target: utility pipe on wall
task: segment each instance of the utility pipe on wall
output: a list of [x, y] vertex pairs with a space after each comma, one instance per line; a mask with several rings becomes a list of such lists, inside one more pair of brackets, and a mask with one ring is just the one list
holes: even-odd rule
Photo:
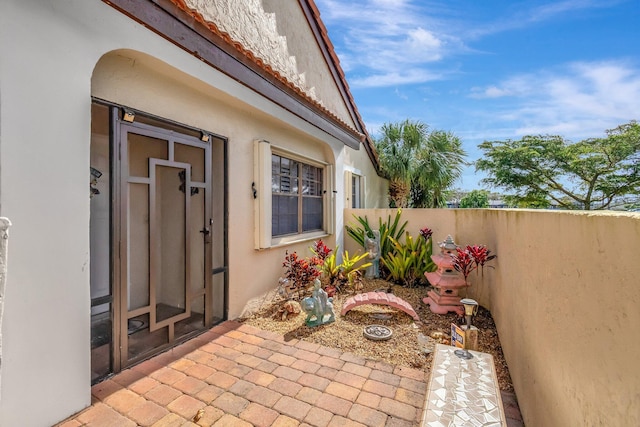
[[7, 271], [8, 241], [9, 234], [8, 233], [8, 228], [12, 225], [8, 218], [0, 217], [0, 401], [1, 399], [2, 358], [2, 326], [4, 303], [5, 288]]

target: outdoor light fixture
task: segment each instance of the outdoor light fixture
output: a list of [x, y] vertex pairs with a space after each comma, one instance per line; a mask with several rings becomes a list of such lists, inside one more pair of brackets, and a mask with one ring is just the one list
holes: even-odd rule
[[97, 169], [93, 167], [90, 167], [90, 175], [91, 173], [90, 182], [90, 198], [91, 198], [95, 195], [101, 194], [100, 193], [100, 191], [95, 187], [97, 184], [97, 180], [102, 176], [102, 172], [101, 172]]
[[127, 122], [131, 123], [134, 122], [135, 118], [135, 112], [132, 110], [127, 109], [123, 109], [123, 115], [122, 119]]
[[[465, 317], [467, 326], [466, 330], [467, 332], [471, 330], [472, 317], [477, 314], [478, 308], [478, 302], [469, 298], [465, 298], [460, 301], [464, 306], [465, 310]], [[473, 358], [473, 355], [465, 348], [461, 350], [460, 349], [453, 352], [459, 357], [467, 360]], [[466, 344], [466, 336], [465, 339], [465, 346]]]
[[205, 142], [209, 142], [210, 140], [211, 135], [210, 134], [205, 132], [201, 132], [201, 141]]

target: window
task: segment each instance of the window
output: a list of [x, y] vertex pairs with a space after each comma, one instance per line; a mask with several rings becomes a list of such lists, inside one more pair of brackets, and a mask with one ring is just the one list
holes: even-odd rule
[[350, 171], [345, 171], [345, 207], [357, 209], [360, 208], [364, 208], [364, 191], [365, 177]]
[[323, 226], [323, 169], [276, 154], [272, 154], [272, 172], [271, 176], [272, 186], [272, 237], [322, 230]]
[[254, 146], [254, 181], [251, 185], [255, 202], [254, 220], [255, 228], [255, 249], [262, 249], [324, 237], [334, 232], [334, 189], [333, 166], [324, 161], [325, 155], [322, 149], [307, 149], [308, 153], [303, 155], [281, 147], [277, 147], [264, 140], [256, 140]]
[[361, 177], [357, 175], [352, 175], [352, 184], [351, 182], [352, 190], [352, 199], [351, 208], [361, 208], [361, 196], [360, 192], [361, 186]]

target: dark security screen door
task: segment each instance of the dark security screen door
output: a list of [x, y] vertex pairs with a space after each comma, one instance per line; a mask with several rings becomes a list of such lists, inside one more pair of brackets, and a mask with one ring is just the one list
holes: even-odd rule
[[224, 318], [227, 305], [227, 195], [226, 139], [213, 135], [203, 138], [201, 132], [172, 122], [136, 114], [134, 123], [122, 121], [119, 107], [93, 102], [92, 109], [91, 167], [89, 195], [91, 202], [90, 244], [91, 250], [91, 354], [92, 382], [96, 382], [135, 363], [187, 339]]
[[208, 305], [210, 289], [209, 280], [211, 269], [209, 259], [210, 238], [211, 144], [193, 137], [143, 124], [122, 122], [120, 126], [120, 252], [120, 325], [119, 330], [121, 363], [123, 367], [173, 343], [180, 338], [207, 325], [211, 309]]

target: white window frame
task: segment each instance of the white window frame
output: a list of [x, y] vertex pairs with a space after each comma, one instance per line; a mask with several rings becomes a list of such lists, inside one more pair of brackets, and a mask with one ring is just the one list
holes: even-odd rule
[[[277, 146], [265, 140], [256, 140], [254, 144], [254, 180], [253, 184], [255, 208], [255, 249], [265, 249], [310, 240], [314, 240], [334, 234], [335, 217], [333, 165], [323, 161], [312, 159], [285, 148]], [[272, 180], [272, 154], [277, 155], [323, 169], [323, 230], [276, 237], [272, 236], [272, 190], [271, 186]]]
[[[345, 206], [347, 208], [365, 208], [365, 177], [357, 170], [345, 170], [345, 184], [344, 182]], [[356, 194], [354, 194], [353, 189], [353, 179], [355, 178], [359, 179], [359, 183]], [[354, 198], [357, 205], [357, 207], [353, 206]]]

